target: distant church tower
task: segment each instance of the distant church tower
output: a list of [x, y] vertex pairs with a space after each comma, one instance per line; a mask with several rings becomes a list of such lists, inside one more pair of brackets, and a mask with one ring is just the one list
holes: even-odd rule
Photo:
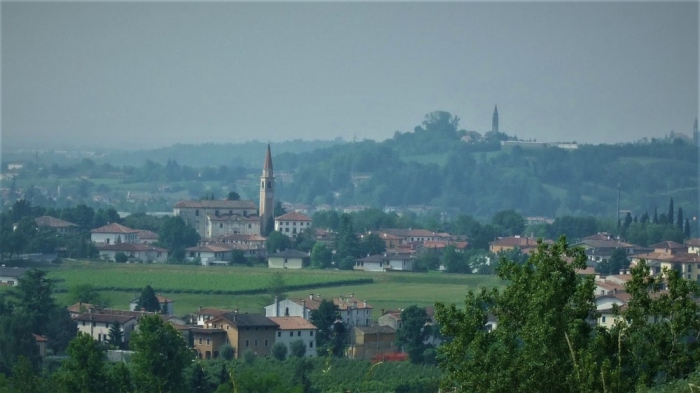
[[259, 214], [261, 221], [261, 234], [266, 235], [274, 229], [274, 182], [273, 167], [270, 148], [268, 143], [267, 151], [263, 168], [261, 180]]
[[497, 107], [497, 105], [496, 104], [494, 111], [492, 121], [492, 132], [499, 132], [499, 117]]

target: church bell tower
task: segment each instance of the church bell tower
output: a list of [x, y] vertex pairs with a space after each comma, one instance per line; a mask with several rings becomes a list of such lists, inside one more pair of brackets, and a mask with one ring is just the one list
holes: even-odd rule
[[268, 145], [260, 183], [261, 184], [260, 191], [259, 214], [261, 221], [261, 234], [266, 235], [274, 229], [274, 182], [273, 167], [271, 155], [270, 145]]
[[499, 117], [497, 108], [497, 104], [494, 109], [492, 121], [492, 132], [499, 132]]

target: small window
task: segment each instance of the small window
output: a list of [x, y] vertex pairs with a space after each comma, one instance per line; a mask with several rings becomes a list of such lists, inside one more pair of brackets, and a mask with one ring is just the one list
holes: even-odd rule
[[314, 334], [313, 330], [310, 331], [310, 336], [313, 336]]
[[298, 333], [297, 336], [300, 337], [301, 335], [301, 331], [296, 332]]
[[313, 341], [310, 341], [309, 344], [309, 348], [313, 348]]
[[201, 344], [199, 345], [203, 344], [203, 338], [200, 337], [198, 340], [198, 344]]
[[290, 331], [290, 337], [293, 337], [293, 332]]
[[211, 344], [211, 342], [209, 338], [207, 338], [206, 343], [207, 346], [210, 346]]
[[605, 323], [606, 321], [606, 317], [604, 316], [602, 316], [602, 323]]
[[217, 324], [215, 322], [213, 325], [214, 330], [215, 329], [217, 328]]
[[246, 339], [245, 342], [245, 347], [249, 347], [249, 340]]
[[257, 347], [258, 345], [258, 339], [255, 339], [254, 342], [254, 346]]
[[223, 224], [222, 223], [218, 224], [221, 225], [218, 227], [223, 228]]
[[225, 329], [228, 330], [229, 330], [229, 325], [225, 325]]
[[265, 347], [268, 347], [269, 345], [269, 340], [267, 339], [265, 339], [264, 343]]
[[199, 216], [199, 210], [195, 210], [195, 216]]
[[281, 337], [281, 333], [279, 330], [277, 333], [277, 337]]

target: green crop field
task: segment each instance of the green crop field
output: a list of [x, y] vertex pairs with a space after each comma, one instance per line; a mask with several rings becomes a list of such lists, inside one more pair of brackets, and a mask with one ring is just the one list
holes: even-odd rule
[[[175, 315], [183, 315], [195, 312], [199, 306], [229, 309], [237, 308], [244, 312], [262, 312], [268, 298], [266, 294], [244, 295], [216, 294], [216, 291], [231, 291], [264, 289], [274, 273], [282, 273], [286, 285], [306, 285], [307, 289], [288, 292], [288, 297], [306, 297], [310, 293], [319, 294], [324, 298], [353, 295], [373, 306], [372, 318], [379, 318], [381, 310], [404, 308], [411, 305], [428, 306], [437, 302], [461, 304], [468, 290], [477, 290], [482, 287], [505, 286], [496, 276], [449, 274], [436, 272], [424, 273], [378, 273], [305, 269], [301, 270], [275, 270], [262, 267], [244, 267], [238, 266], [222, 267], [140, 264], [121, 264], [98, 262], [69, 261], [49, 270], [49, 277], [59, 280], [56, 285], [58, 289], [64, 290], [78, 284], [91, 284], [99, 288], [111, 288], [99, 292], [114, 308], [127, 309], [129, 302], [138, 294], [138, 289], [149, 284], [158, 292], [175, 301]], [[69, 305], [71, 301], [69, 293], [64, 292], [55, 295], [60, 304]], [[351, 280], [366, 280], [356, 285]], [[195, 290], [202, 293], [184, 293], [183, 289], [189, 292]]]

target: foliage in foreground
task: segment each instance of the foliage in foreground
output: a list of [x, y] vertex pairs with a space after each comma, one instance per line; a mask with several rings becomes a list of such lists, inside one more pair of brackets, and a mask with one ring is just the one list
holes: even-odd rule
[[[610, 330], [589, 325], [589, 320], [597, 314], [593, 293], [593, 277], [578, 277], [574, 269], [585, 267], [585, 255], [581, 249], [569, 247], [563, 238], [551, 246], [541, 244], [524, 265], [502, 260], [497, 274], [512, 284], [502, 291], [495, 289], [467, 294], [464, 310], [438, 303], [436, 319], [443, 326], [442, 333], [452, 340], [439, 349], [440, 366], [445, 371], [444, 388], [468, 391], [491, 392], [515, 391], [526, 392], [556, 391], [597, 392], [628, 392], [640, 387], [657, 385], [688, 376], [700, 363], [700, 349], [697, 338], [700, 327], [700, 306], [692, 299], [700, 294], [699, 284], [682, 279], [678, 271], [664, 271], [665, 278], [651, 276], [648, 266], [643, 262], [632, 269], [632, 280], [627, 285], [627, 292], [633, 297], [624, 311], [619, 311], [616, 325]], [[499, 320], [497, 330], [489, 332], [484, 329], [488, 314], [494, 314]]]

